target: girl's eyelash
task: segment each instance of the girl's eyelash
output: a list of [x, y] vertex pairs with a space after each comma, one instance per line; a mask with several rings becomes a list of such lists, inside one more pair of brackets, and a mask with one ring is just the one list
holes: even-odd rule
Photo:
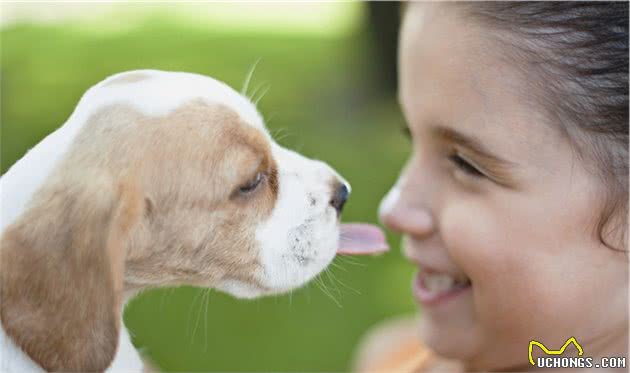
[[476, 177], [485, 177], [485, 174], [480, 171], [474, 166], [456, 153], [449, 155], [448, 159], [457, 167], [461, 170], [470, 175]]

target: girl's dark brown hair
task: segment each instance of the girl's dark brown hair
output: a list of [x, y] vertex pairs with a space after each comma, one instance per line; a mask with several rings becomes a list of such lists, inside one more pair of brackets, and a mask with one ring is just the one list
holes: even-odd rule
[[[468, 2], [452, 4], [464, 10], [463, 14], [489, 27], [490, 35], [504, 45], [511, 62], [526, 71], [532, 85], [531, 90], [534, 99], [545, 107], [548, 115], [570, 139], [578, 155], [584, 159], [595, 160], [597, 174], [608, 188], [609, 192], [606, 198], [596, 230], [600, 240], [609, 247], [627, 252], [628, 202], [628, 30], [628, 2]], [[620, 238], [612, 244], [609, 237]]]

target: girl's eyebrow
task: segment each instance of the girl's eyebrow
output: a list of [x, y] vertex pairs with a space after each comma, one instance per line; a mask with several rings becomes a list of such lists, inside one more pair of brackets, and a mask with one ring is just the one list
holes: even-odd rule
[[512, 162], [501, 158], [494, 154], [484, 146], [482, 142], [472, 136], [466, 135], [454, 129], [440, 125], [431, 127], [431, 131], [432, 135], [441, 140], [448, 143], [452, 143], [468, 149], [472, 153], [483, 161], [487, 163], [487, 166], [502, 170], [516, 165]]

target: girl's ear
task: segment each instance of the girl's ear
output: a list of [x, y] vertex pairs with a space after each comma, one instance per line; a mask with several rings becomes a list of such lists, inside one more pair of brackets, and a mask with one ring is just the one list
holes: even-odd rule
[[41, 189], [22, 215], [3, 232], [0, 243], [0, 318], [6, 334], [34, 361], [48, 371], [103, 371], [109, 366], [116, 353], [121, 317], [125, 247], [131, 229], [142, 215], [144, 199], [135, 184], [125, 181], [115, 182], [111, 177], [103, 175], [89, 175], [83, 171], [80, 176], [60, 179]]

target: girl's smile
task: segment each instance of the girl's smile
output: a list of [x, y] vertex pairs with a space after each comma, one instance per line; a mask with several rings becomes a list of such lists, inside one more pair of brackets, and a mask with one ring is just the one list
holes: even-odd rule
[[432, 270], [425, 267], [420, 269], [414, 278], [413, 285], [413, 289], [416, 300], [424, 307], [431, 307], [434, 309], [439, 306], [444, 306], [462, 296], [468, 291], [472, 290], [472, 286], [470, 280], [466, 278], [462, 279], [457, 279], [448, 274]]

